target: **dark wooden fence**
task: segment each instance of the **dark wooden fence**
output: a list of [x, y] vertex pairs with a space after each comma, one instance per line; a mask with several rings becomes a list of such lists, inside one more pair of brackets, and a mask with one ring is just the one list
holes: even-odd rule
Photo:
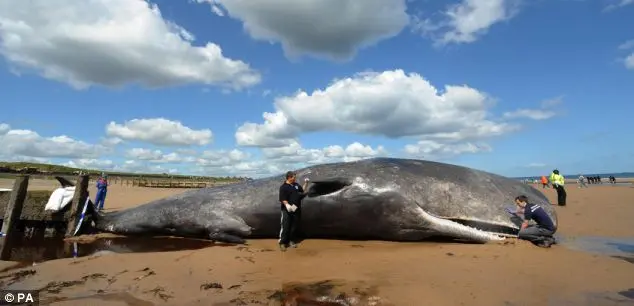
[[35, 228], [40, 230], [50, 228], [59, 235], [63, 232], [66, 237], [73, 236], [77, 225], [82, 208], [88, 196], [88, 190], [89, 176], [85, 175], [81, 175], [77, 178], [75, 194], [71, 202], [59, 211], [55, 212], [50, 212], [44, 211], [45, 206], [51, 194], [51, 191], [28, 191], [29, 175], [20, 175], [16, 177], [12, 190], [9, 192], [0, 192], [0, 212], [1, 236], [0, 241], [2, 245], [0, 251], [0, 261], [9, 256], [11, 251], [9, 242], [19, 236], [24, 235], [26, 227]]

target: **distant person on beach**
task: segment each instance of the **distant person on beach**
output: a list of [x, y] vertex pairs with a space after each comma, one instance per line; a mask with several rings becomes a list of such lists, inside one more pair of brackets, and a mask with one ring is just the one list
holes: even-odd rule
[[578, 179], [578, 184], [579, 184], [578, 188], [587, 188], [587, 186], [585, 182], [585, 177], [582, 175], [580, 175]]
[[591, 176], [589, 176], [585, 179], [587, 179], [587, 183], [590, 184], [591, 184], [591, 180], [592, 180]]
[[279, 241], [280, 250], [285, 252], [288, 247], [296, 247], [301, 235], [301, 202], [306, 195], [304, 191], [308, 183], [308, 178], [306, 178], [303, 186], [300, 186], [296, 181], [296, 174], [292, 171], [288, 171], [286, 174], [286, 179], [279, 189], [279, 199], [281, 207], [281, 227]]
[[[517, 238], [529, 241], [538, 246], [548, 248], [556, 241], [553, 236], [556, 231], [556, 229], [552, 220], [540, 205], [529, 203], [527, 197], [523, 195], [521, 195], [515, 198], [515, 202], [518, 207], [512, 219], [516, 224], [520, 225], [520, 230]], [[535, 221], [536, 225], [530, 225], [531, 220]]]
[[544, 188], [548, 187], [548, 178], [547, 180], [546, 176], [542, 176], [541, 178], [542, 188]]
[[616, 179], [615, 177], [611, 175], [610, 177], [609, 175], [609, 180], [612, 185], [616, 184]]
[[95, 201], [95, 205], [97, 206], [97, 210], [102, 210], [104, 206], [107, 192], [108, 182], [107, 180], [108, 176], [103, 174], [98, 179], [96, 185], [97, 191]]
[[558, 202], [556, 203], [560, 206], [565, 206], [566, 204], [566, 199], [567, 195], [564, 187], [565, 181], [565, 177], [558, 172], [560, 171], [556, 169], [551, 173], [550, 178], [551, 183], [556, 190], [557, 192]]

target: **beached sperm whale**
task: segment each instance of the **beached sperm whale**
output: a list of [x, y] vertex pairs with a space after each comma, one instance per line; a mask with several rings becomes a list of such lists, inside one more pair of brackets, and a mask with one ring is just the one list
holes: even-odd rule
[[[514, 197], [525, 194], [531, 202], [542, 205], [557, 225], [556, 215], [547, 198], [536, 189], [517, 180], [461, 166], [421, 160], [388, 158], [374, 158], [354, 162], [323, 164], [296, 170], [298, 183], [309, 177], [308, 194], [302, 202], [302, 229], [305, 238], [417, 241], [443, 237], [476, 242], [484, 242], [516, 235], [519, 228], [511, 220], [506, 208], [514, 206]], [[96, 230], [125, 235], [168, 235], [186, 237], [206, 237], [219, 242], [242, 243], [248, 238], [278, 238], [280, 230], [280, 205], [278, 199], [279, 186], [283, 183], [283, 177], [277, 176], [222, 186], [191, 190], [147, 203], [133, 208], [110, 213], [95, 213], [94, 220]]]

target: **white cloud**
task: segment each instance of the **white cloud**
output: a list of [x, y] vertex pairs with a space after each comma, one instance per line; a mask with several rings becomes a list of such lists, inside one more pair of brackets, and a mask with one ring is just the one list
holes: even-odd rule
[[564, 99], [564, 97], [562, 96], [558, 96], [556, 97], [544, 100], [541, 102], [541, 106], [543, 109], [552, 108], [562, 104]]
[[107, 136], [119, 138], [125, 140], [132, 140], [141, 141], [157, 145], [171, 146], [194, 145], [205, 145], [210, 143], [213, 139], [213, 135], [210, 129], [194, 130], [185, 126], [180, 121], [174, 121], [163, 118], [153, 118], [149, 119], [134, 119], [121, 124], [114, 122], [110, 122], [106, 127]]
[[333, 145], [320, 149], [308, 149], [304, 148], [297, 142], [293, 142], [286, 146], [274, 148], [263, 148], [262, 151], [265, 159], [281, 165], [306, 164], [313, 164], [346, 161], [353, 161], [366, 158], [381, 156], [385, 156], [388, 152], [381, 145], [375, 149], [368, 145], [364, 145], [358, 142], [353, 143], [344, 148], [338, 145]]
[[171, 174], [177, 174], [179, 169], [173, 168], [167, 168], [162, 165], [149, 165], [145, 163], [133, 160], [125, 160], [122, 164], [118, 164], [113, 167], [112, 171], [126, 172], [131, 173], [149, 173], [160, 174], [164, 173]]
[[414, 30], [418, 31], [435, 39], [438, 44], [442, 45], [452, 43], [470, 43], [475, 41], [489, 30], [495, 24], [509, 20], [516, 16], [519, 11], [519, 0], [463, 0], [459, 3], [449, 5], [444, 13], [444, 19], [440, 21], [434, 21], [428, 18], [416, 18], [413, 24]]
[[491, 152], [492, 148], [487, 144], [471, 143], [472, 142], [460, 143], [446, 143], [430, 140], [422, 140], [415, 144], [409, 144], [405, 146], [404, 150], [407, 155], [418, 158], [433, 160], [448, 158], [467, 153]]
[[243, 88], [260, 82], [260, 75], [244, 62], [225, 57], [220, 46], [209, 42], [202, 46], [194, 46], [194, 36], [183, 28], [163, 18], [157, 5], [141, 0], [94, 0], [86, 1], [64, 0], [29, 0], [25, 1], [0, 1], [0, 52], [13, 66], [35, 70], [45, 78], [66, 82], [79, 89], [96, 84], [108, 86], [121, 86], [131, 83], [140, 83], [150, 87], [157, 87], [191, 83], [216, 84], [235, 89]]
[[235, 149], [231, 150], [217, 150], [213, 151], [211, 150], [204, 151], [201, 155], [196, 161], [198, 165], [206, 167], [211, 167], [228, 166], [236, 164], [242, 162], [246, 161], [251, 158], [251, 155], [245, 152]]
[[540, 162], [534, 162], [529, 164], [525, 167], [532, 168], [542, 168], [548, 166], [544, 163]]
[[550, 110], [532, 109], [522, 109], [511, 112], [504, 113], [504, 117], [509, 119], [520, 118], [528, 118], [534, 120], [543, 120], [548, 119], [555, 116], [555, 112]]
[[123, 141], [123, 140], [117, 137], [106, 137], [108, 138], [103, 138], [101, 142], [104, 146], [112, 147], [122, 143]]
[[534, 120], [544, 120], [549, 119], [557, 115], [557, 112], [553, 108], [563, 103], [563, 96], [559, 96], [554, 98], [548, 99], [541, 102], [541, 109], [520, 109], [515, 111], [509, 112], [505, 112], [503, 115], [504, 118], [511, 119], [522, 118], [526, 118]]
[[615, 9], [624, 7], [629, 5], [634, 4], [634, 0], [611, 0], [616, 3], [612, 3], [608, 5], [604, 8], [604, 11], [610, 11]]
[[113, 169], [116, 165], [112, 160], [106, 159], [77, 159], [66, 162], [64, 165], [71, 167], [85, 169], [89, 169], [106, 170]]
[[2, 123], [0, 125], [0, 136], [4, 135], [10, 131], [10, 126], [8, 124]]
[[0, 154], [0, 159], [1, 161], [14, 162], [23, 162], [44, 163], [52, 163], [51, 159], [39, 157], [35, 157], [16, 155], [2, 156], [4, 155]]
[[191, 162], [195, 161], [195, 158], [191, 156], [183, 156], [176, 152], [164, 153], [160, 150], [152, 150], [144, 148], [133, 148], [126, 152], [127, 157], [131, 158], [138, 161], [147, 161], [153, 163], [168, 163], [173, 164], [178, 163]]
[[634, 71], [634, 53], [633, 53], [626, 57], [624, 63], [625, 63], [625, 67], [629, 69], [633, 69]]
[[199, 151], [184, 147], [176, 148], [171, 152], [141, 147], [132, 148], [120, 153], [102, 145], [92, 145], [63, 136], [45, 138], [35, 132], [26, 130], [12, 130], [9, 125], [0, 123], [0, 141], [3, 145], [0, 149], [0, 160], [15, 161], [30, 161], [60, 164], [77, 168], [138, 173], [165, 173], [194, 174], [212, 176], [243, 176], [260, 177], [283, 173], [288, 170], [300, 168], [311, 164], [344, 161], [350, 161], [379, 156], [387, 156], [388, 152], [381, 146], [374, 147], [354, 142], [345, 147], [338, 145], [327, 146], [320, 149], [304, 148], [297, 142], [292, 142], [288, 146], [264, 149], [260, 158], [254, 157], [248, 152], [237, 149], [223, 149]]
[[[245, 30], [253, 39], [281, 43], [286, 55], [293, 58], [307, 53], [314, 56], [341, 59], [351, 59], [359, 49], [396, 35], [409, 23], [409, 17], [406, 11], [406, 0], [305, 0], [299, 1], [277, 0], [195, 0], [199, 3], [208, 2], [217, 15], [226, 15], [242, 21]], [[220, 12], [221, 7], [227, 14]]]
[[634, 48], [634, 39], [627, 41], [622, 44], [617, 48], [623, 50], [628, 50]]
[[5, 124], [0, 124], [0, 156], [9, 157], [14, 160], [19, 156], [31, 158], [78, 158], [95, 157], [108, 152], [107, 148], [97, 145], [90, 144], [82, 141], [76, 140], [65, 135], [50, 137], [44, 137], [33, 131], [29, 130], [11, 129], [9, 125]]
[[[634, 52], [632, 52], [623, 59], [623, 63], [626, 68], [634, 70]], [[627, 41], [622, 44], [617, 48], [620, 50], [629, 50], [634, 49], [634, 39]], [[631, 1], [634, 3], [634, 0]]]
[[204, 174], [259, 177], [280, 174], [286, 171], [303, 167], [314, 164], [346, 161], [351, 161], [380, 156], [387, 156], [388, 152], [381, 146], [375, 148], [355, 142], [345, 147], [334, 145], [318, 149], [303, 148], [299, 143], [295, 142], [287, 146], [276, 148], [267, 148], [262, 150], [263, 159], [253, 159], [251, 155], [235, 149], [230, 151], [223, 150], [217, 151], [207, 151], [203, 153], [196, 163], [194, 170]]
[[274, 104], [276, 111], [272, 113], [264, 113], [265, 122], [260, 124], [247, 122], [238, 128], [235, 135], [238, 145], [245, 146], [261, 147], [265, 156], [275, 155], [286, 150], [293, 152], [300, 152], [304, 155], [320, 155], [315, 151], [300, 151], [297, 139], [301, 133], [318, 132], [343, 132], [394, 138], [413, 136], [422, 141], [417, 144], [406, 147], [405, 151], [414, 154], [486, 151], [487, 145], [482, 143], [472, 144], [490, 137], [504, 134], [515, 130], [519, 126], [490, 119], [489, 107], [493, 105], [493, 99], [486, 94], [466, 86], [445, 86], [444, 92], [440, 92], [419, 74], [406, 74], [401, 69], [379, 73], [361, 73], [349, 78], [336, 80], [323, 90], [319, 89], [309, 93], [301, 91], [291, 96], [277, 98]]

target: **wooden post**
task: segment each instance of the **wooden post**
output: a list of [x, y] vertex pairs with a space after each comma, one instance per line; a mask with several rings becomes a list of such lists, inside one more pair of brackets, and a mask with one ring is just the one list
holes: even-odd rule
[[10, 255], [11, 245], [11, 241], [13, 240], [15, 224], [19, 219], [21, 215], [23, 206], [27, 195], [29, 176], [27, 175], [18, 175], [15, 180], [8, 204], [6, 208], [1, 231], [5, 235], [2, 239], [2, 246], [0, 252], [0, 260], [8, 260]]
[[71, 204], [71, 212], [69, 217], [65, 237], [72, 237], [84, 205], [86, 200], [88, 196], [89, 175], [80, 175], [77, 180], [75, 192]]

